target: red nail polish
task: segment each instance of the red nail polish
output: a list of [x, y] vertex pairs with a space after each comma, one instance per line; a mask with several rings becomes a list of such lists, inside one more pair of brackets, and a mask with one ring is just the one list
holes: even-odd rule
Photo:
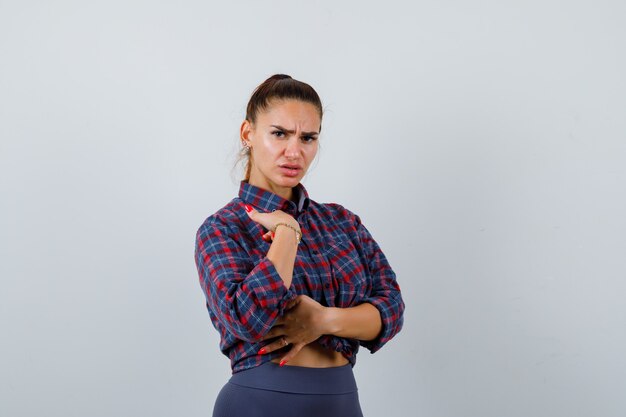
[[266, 353], [266, 349], [265, 348], [261, 348], [258, 352], [258, 354], [260, 354], [261, 355]]
[[285, 365], [286, 361], [287, 360], [281, 360], [281, 363], [280, 361], [279, 366], [281, 366], [281, 367]]
[[273, 231], [272, 230], [271, 235], [271, 236], [273, 240], [275, 236], [275, 232]]
[[244, 204], [244, 208], [248, 213], [252, 211], [253, 208], [249, 205], [248, 204]]

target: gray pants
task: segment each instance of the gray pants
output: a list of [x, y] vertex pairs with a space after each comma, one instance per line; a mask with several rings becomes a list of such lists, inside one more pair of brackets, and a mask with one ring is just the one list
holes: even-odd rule
[[311, 368], [285, 365], [283, 368], [271, 362], [267, 362], [260, 366], [234, 374], [218, 395], [212, 417], [276, 417], [281, 416], [314, 417], [362, 417], [356, 384], [350, 363], [341, 367], [324, 368]]

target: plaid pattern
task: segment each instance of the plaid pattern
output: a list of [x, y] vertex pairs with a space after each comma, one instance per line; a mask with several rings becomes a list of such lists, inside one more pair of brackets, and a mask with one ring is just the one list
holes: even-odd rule
[[[342, 353], [354, 365], [360, 344], [375, 353], [402, 328], [404, 305], [395, 275], [383, 253], [357, 215], [335, 203], [319, 204], [309, 198], [306, 189], [300, 183], [294, 190], [300, 196], [298, 204], [242, 181], [238, 196], [203, 222], [196, 234], [195, 259], [201, 286], [206, 298], [206, 305], [213, 325], [221, 334], [220, 349], [230, 359], [233, 373], [256, 366], [284, 354], [282, 350], [259, 356], [257, 351], [267, 342], [259, 341], [283, 312], [287, 303], [299, 294], [305, 294], [326, 306], [345, 308], [367, 302], [377, 307], [381, 315], [384, 330], [374, 341], [359, 341], [324, 334], [317, 342], [325, 347]], [[272, 263], [265, 257], [271, 244], [262, 240], [263, 227], [250, 219], [244, 209], [243, 204], [250, 204], [262, 213], [281, 209], [290, 214], [299, 222], [303, 234], [295, 261], [292, 285], [287, 289]]]

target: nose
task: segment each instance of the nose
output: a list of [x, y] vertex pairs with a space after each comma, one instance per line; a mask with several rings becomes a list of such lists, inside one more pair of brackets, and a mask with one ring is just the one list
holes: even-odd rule
[[284, 151], [285, 156], [289, 159], [295, 159], [299, 157], [301, 149], [299, 140], [298, 139], [296, 135], [293, 135], [287, 142], [286, 147]]

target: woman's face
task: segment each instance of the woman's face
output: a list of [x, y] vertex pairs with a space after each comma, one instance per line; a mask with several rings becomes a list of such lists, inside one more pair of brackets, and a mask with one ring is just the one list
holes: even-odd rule
[[245, 120], [241, 125], [241, 137], [251, 148], [251, 167], [249, 183], [277, 194], [287, 199], [292, 199], [292, 188], [298, 184], [306, 173], [318, 150], [318, 139], [321, 126], [321, 120], [317, 109], [313, 104], [297, 100], [290, 99], [272, 101], [266, 111], [258, 113], [254, 125]]

